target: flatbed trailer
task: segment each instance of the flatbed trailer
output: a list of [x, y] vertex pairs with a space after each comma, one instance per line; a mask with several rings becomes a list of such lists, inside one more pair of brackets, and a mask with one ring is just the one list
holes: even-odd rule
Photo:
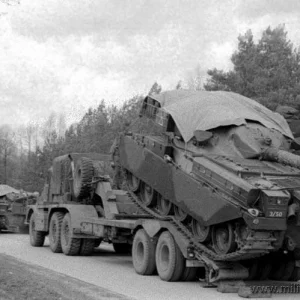
[[[29, 224], [30, 240], [32, 246], [39, 247], [43, 246], [46, 235], [49, 235], [50, 249], [55, 253], [62, 252], [66, 255], [90, 255], [94, 252], [94, 248], [104, 241], [112, 244], [117, 253], [131, 253], [135, 272], [141, 275], [153, 275], [156, 271], [163, 281], [200, 281], [204, 287], [217, 287], [219, 292], [235, 292], [244, 297], [270, 297], [270, 291], [265, 287], [264, 292], [253, 290], [249, 281], [246, 285], [243, 280], [248, 277], [248, 270], [238, 262], [216, 262], [208, 257], [196, 247], [194, 241], [173, 218], [160, 218], [152, 214], [135, 202], [129, 192], [122, 190], [112, 190], [109, 180], [104, 177], [96, 180], [94, 191], [101, 199], [101, 204], [93, 205], [73, 202], [61, 203], [37, 201], [36, 205], [29, 205], [26, 217], [26, 223]], [[289, 281], [290, 286], [296, 284]], [[277, 286], [280, 286], [280, 282], [276, 282]], [[300, 290], [294, 288], [293, 292]]]
[[[50, 247], [53, 252], [63, 252], [67, 255], [88, 255], [92, 254], [94, 247], [100, 240], [112, 243], [116, 252], [124, 253], [132, 251], [134, 264], [145, 263], [144, 270], [141, 267], [135, 266], [137, 272], [143, 275], [148, 275], [151, 269], [155, 267], [155, 253], [148, 253], [149, 247], [154, 249], [160, 236], [164, 231], [169, 243], [168, 245], [162, 245], [163, 251], [173, 250], [180, 259], [181, 268], [188, 268], [186, 272], [195, 274], [197, 268], [202, 267], [204, 271], [204, 262], [196, 256], [189, 240], [175, 225], [167, 221], [158, 220], [143, 211], [135, 204], [131, 200], [126, 191], [120, 190], [112, 190], [109, 182], [104, 180], [97, 183], [96, 192], [102, 199], [102, 205], [91, 205], [75, 203], [42, 203], [38, 201], [35, 205], [29, 205], [26, 217], [26, 222], [29, 226], [30, 236], [32, 246], [43, 246], [45, 236], [49, 234]], [[76, 250], [71, 251], [67, 249], [66, 244], [67, 238], [70, 244], [73, 240], [82, 245]], [[178, 275], [171, 272], [164, 280], [171, 281], [179, 280]], [[148, 265], [144, 261], [148, 259]], [[146, 258], [147, 254], [152, 257]], [[189, 278], [195, 277], [190, 274]]]

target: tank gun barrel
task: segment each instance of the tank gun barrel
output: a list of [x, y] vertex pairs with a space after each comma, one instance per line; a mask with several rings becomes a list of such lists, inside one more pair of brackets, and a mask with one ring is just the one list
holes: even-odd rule
[[262, 152], [261, 155], [262, 160], [273, 161], [283, 164], [284, 164], [300, 169], [300, 156], [289, 152], [284, 150], [280, 150], [275, 148], [268, 148]]

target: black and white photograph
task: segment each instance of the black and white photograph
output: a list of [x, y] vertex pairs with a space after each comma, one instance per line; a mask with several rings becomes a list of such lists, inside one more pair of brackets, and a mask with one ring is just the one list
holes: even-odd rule
[[273, 298], [279, 300], [297, 300], [300, 293], [300, 0], [0, 0], [0, 300], [226, 300], [246, 298]]

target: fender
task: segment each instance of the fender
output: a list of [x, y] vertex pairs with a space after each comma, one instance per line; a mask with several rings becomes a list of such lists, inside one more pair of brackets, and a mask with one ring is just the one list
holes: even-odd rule
[[51, 207], [37, 206], [33, 206], [29, 207], [26, 217], [26, 221], [29, 222], [30, 216], [34, 213], [36, 218], [35, 222], [35, 226], [36, 230], [48, 232], [50, 223], [51, 217], [55, 212], [70, 213], [71, 219], [71, 227], [72, 233], [76, 229], [80, 229], [82, 221], [91, 218], [97, 218], [98, 216], [96, 209], [93, 205], [83, 205], [66, 204], [62, 205], [55, 205]]
[[71, 224], [72, 230], [73, 232], [76, 227], [76, 229], [81, 227], [81, 223], [85, 220], [89, 218], [98, 218], [98, 215], [96, 210], [94, 206], [92, 205], [78, 205], [66, 204], [65, 206], [64, 204], [65, 212], [69, 212], [71, 217]]

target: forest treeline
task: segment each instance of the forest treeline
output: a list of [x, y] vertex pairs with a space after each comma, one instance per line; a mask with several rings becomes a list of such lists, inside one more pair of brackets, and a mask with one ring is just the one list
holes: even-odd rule
[[[54, 157], [73, 152], [89, 152], [108, 153], [114, 139], [124, 128], [125, 124], [130, 123], [131, 130], [140, 131], [150, 126], [138, 117], [141, 102], [145, 95], [138, 95], [130, 99], [125, 100], [121, 107], [107, 106], [103, 100], [99, 103], [98, 107], [89, 109], [78, 123], [66, 127], [64, 116], [52, 113], [45, 124], [38, 124], [30, 123], [21, 128], [13, 129], [8, 126], [0, 126], [0, 184], [7, 184], [26, 191], [41, 191], [49, 168]], [[263, 31], [261, 38], [255, 42], [251, 29], [238, 37], [238, 48], [232, 55], [231, 60], [234, 68], [230, 71], [226, 71], [215, 69], [208, 70], [208, 80], [203, 86], [202, 84], [199, 72], [184, 85], [182, 80], [174, 84], [174, 89], [186, 88], [191, 89], [223, 90], [236, 92], [258, 101], [274, 111], [278, 105], [287, 105], [300, 109], [300, 53], [287, 38], [287, 33], [284, 26], [281, 25], [273, 29], [269, 27]], [[151, 88], [149, 94], [162, 92], [162, 88], [156, 81]]]

